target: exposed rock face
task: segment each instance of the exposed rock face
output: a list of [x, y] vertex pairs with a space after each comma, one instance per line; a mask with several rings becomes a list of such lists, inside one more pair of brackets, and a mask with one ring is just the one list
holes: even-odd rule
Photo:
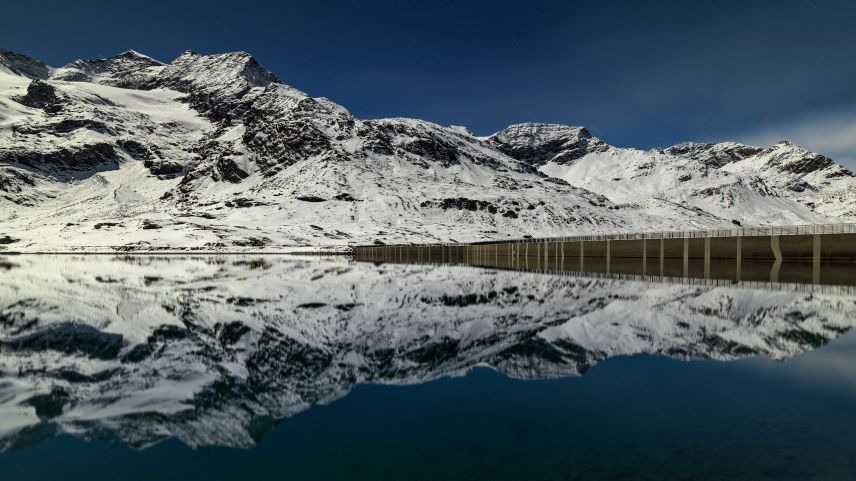
[[252, 103], [265, 87], [272, 83], [280, 83], [276, 76], [262, 67], [251, 55], [245, 52], [235, 52], [217, 55], [203, 55], [187, 50], [146, 83], [147, 88], [161, 87], [170, 88], [190, 95], [187, 100], [194, 109], [217, 121], [225, 120], [232, 121], [244, 115]]
[[[24, 172], [19, 169], [14, 168], [10, 166], [4, 166], [0, 165], [0, 191], [10, 194], [16, 194], [20, 193], [24, 190], [29, 189], [35, 186], [35, 182]], [[11, 200], [15, 198], [6, 196], [7, 200]]]
[[37, 169], [70, 171], [89, 170], [98, 167], [116, 167], [120, 158], [112, 145], [107, 143], [96, 143], [72, 148], [61, 148], [55, 151], [36, 153], [18, 153], [12, 154], [0, 152], [0, 162], [14, 162]]
[[734, 143], [726, 143], [720, 144], [687, 142], [676, 145], [665, 150], [666, 153], [700, 162], [704, 165], [714, 168], [720, 168], [728, 164], [762, 153], [764, 148], [750, 146]]
[[[243, 143], [250, 152], [254, 153], [259, 167], [265, 176], [270, 176], [304, 159], [324, 154], [333, 155], [337, 148], [333, 145], [335, 141], [352, 136], [356, 121], [351, 114], [341, 107], [323, 99], [314, 99], [301, 92], [279, 84], [272, 84], [264, 89], [249, 109], [243, 120], [245, 128], [242, 138]], [[346, 155], [340, 150], [339, 155]]]
[[563, 125], [526, 123], [513, 125], [493, 135], [489, 139], [500, 151], [512, 157], [536, 166], [542, 165], [549, 161], [559, 164], [568, 164], [591, 152], [600, 152], [605, 150], [608, 146], [598, 139], [592, 137], [588, 130], [582, 127], [572, 127]]
[[[460, 127], [445, 127], [413, 119], [361, 120], [327, 98], [314, 98], [283, 83], [245, 51], [210, 56], [188, 51], [167, 65], [130, 50], [108, 59], [79, 60], [55, 70], [24, 56], [0, 51], [0, 117], [13, 119], [0, 135], [0, 228], [19, 230], [27, 247], [52, 238], [64, 248], [70, 245], [129, 249], [184, 246], [205, 249], [248, 245], [250, 238], [267, 238], [272, 246], [386, 242], [483, 240], [489, 238], [718, 226], [826, 222], [856, 219], [856, 177], [848, 170], [825, 157], [783, 142], [767, 149], [732, 143], [706, 144], [687, 143], [646, 152], [613, 147], [592, 136], [585, 128], [548, 124], [518, 124], [483, 139]], [[118, 226], [92, 237], [92, 226], [107, 220]], [[161, 229], [142, 229], [143, 221], [156, 221]], [[235, 199], [250, 199], [237, 215]]]
[[56, 113], [62, 110], [63, 99], [58, 92], [56, 88], [47, 82], [36, 79], [31, 82], [27, 88], [27, 94], [19, 99], [20, 103], [26, 106], [45, 110], [46, 113]]

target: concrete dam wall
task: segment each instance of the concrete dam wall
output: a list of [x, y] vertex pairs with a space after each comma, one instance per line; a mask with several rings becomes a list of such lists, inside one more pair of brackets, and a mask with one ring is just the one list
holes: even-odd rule
[[462, 264], [509, 269], [590, 273], [618, 273], [648, 276], [769, 281], [776, 282], [822, 283], [856, 285], [856, 229], [850, 233], [851, 225], [840, 227], [819, 226], [754, 229], [747, 232], [743, 230], [728, 231], [591, 236], [551, 239], [527, 239], [490, 243], [418, 245], [385, 245], [356, 247], [355, 256], [357, 261], [421, 263]]

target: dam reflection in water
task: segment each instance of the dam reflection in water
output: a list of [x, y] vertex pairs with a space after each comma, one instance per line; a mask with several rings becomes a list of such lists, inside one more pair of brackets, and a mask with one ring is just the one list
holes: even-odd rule
[[724, 285], [739, 282], [749, 285], [766, 284], [785, 284], [856, 287], [856, 260], [838, 259], [824, 261], [797, 259], [725, 259], [717, 258], [648, 256], [644, 257], [621, 257], [566, 255], [555, 247], [543, 247], [545, 244], [533, 243], [504, 248], [494, 245], [463, 247], [448, 246], [369, 248], [356, 254], [359, 261], [407, 264], [447, 265], [463, 265], [529, 272], [634, 279], [675, 283], [716, 284]]

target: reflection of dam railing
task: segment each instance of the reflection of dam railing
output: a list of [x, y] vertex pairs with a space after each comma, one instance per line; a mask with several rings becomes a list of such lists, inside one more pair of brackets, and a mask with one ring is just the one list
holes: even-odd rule
[[856, 286], [848, 285], [830, 285], [787, 282], [751, 281], [739, 281], [724, 279], [714, 279], [673, 277], [647, 276], [628, 274], [584, 273], [570, 271], [565, 274], [580, 277], [588, 277], [647, 282], [671, 284], [696, 285], [710, 287], [732, 287], [762, 290], [772, 290], [794, 292], [800, 292], [841, 295], [856, 295]]
[[[458, 262], [443, 262], [425, 259], [408, 261], [392, 258], [384, 261], [380, 260], [370, 261], [363, 259], [357, 259], [368, 262], [422, 265], [465, 266], [477, 268], [540, 274], [547, 274], [596, 279], [606, 279], [663, 284], [695, 285], [709, 287], [730, 287], [748, 289], [840, 295], [856, 295], [856, 276], [838, 276], [838, 281], [845, 284], [826, 284], [801, 281], [790, 278], [782, 281], [772, 281], [768, 279], [738, 280], [733, 278], [717, 277], [683, 277], [676, 275], [663, 275], [622, 272], [600, 272], [589, 270], [584, 271], [569, 269], [562, 269], [492, 265], [488, 264], [470, 264]], [[832, 269], [843, 269], [848, 274], [855, 270], [850, 266], [835, 263], [825, 267]], [[769, 275], [773, 268], [767, 263], [767, 269], [752, 268], [756, 274]]]

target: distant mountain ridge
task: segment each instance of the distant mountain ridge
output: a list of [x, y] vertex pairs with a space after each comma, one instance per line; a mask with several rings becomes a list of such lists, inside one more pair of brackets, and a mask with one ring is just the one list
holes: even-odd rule
[[614, 147], [592, 136], [585, 128], [551, 124], [518, 124], [488, 137], [476, 137], [466, 130], [413, 119], [361, 120], [330, 99], [312, 97], [283, 83], [245, 51], [206, 56], [189, 50], [167, 65], [133, 50], [106, 59], [78, 60], [56, 69], [21, 54], [0, 50], [0, 234], [12, 237], [14, 250], [122, 250], [267, 248], [400, 242], [470, 241], [499, 238], [603, 232], [698, 228], [735, 225], [841, 222], [856, 220], [856, 180], [853, 173], [828, 158], [784, 142], [766, 149], [733, 143], [709, 144], [688, 143], [647, 151]]
[[808, 151], [784, 140], [767, 149], [733, 142], [713, 143], [685, 142], [665, 149], [639, 150], [613, 147], [591, 136], [586, 129], [544, 124], [523, 124], [512, 126], [488, 138], [504, 153], [536, 166], [542, 172], [603, 195], [617, 203], [632, 203], [653, 207], [669, 203], [694, 207], [722, 218], [756, 224], [815, 223], [825, 217], [851, 221], [856, 215], [856, 182], [853, 172], [822, 155]]

